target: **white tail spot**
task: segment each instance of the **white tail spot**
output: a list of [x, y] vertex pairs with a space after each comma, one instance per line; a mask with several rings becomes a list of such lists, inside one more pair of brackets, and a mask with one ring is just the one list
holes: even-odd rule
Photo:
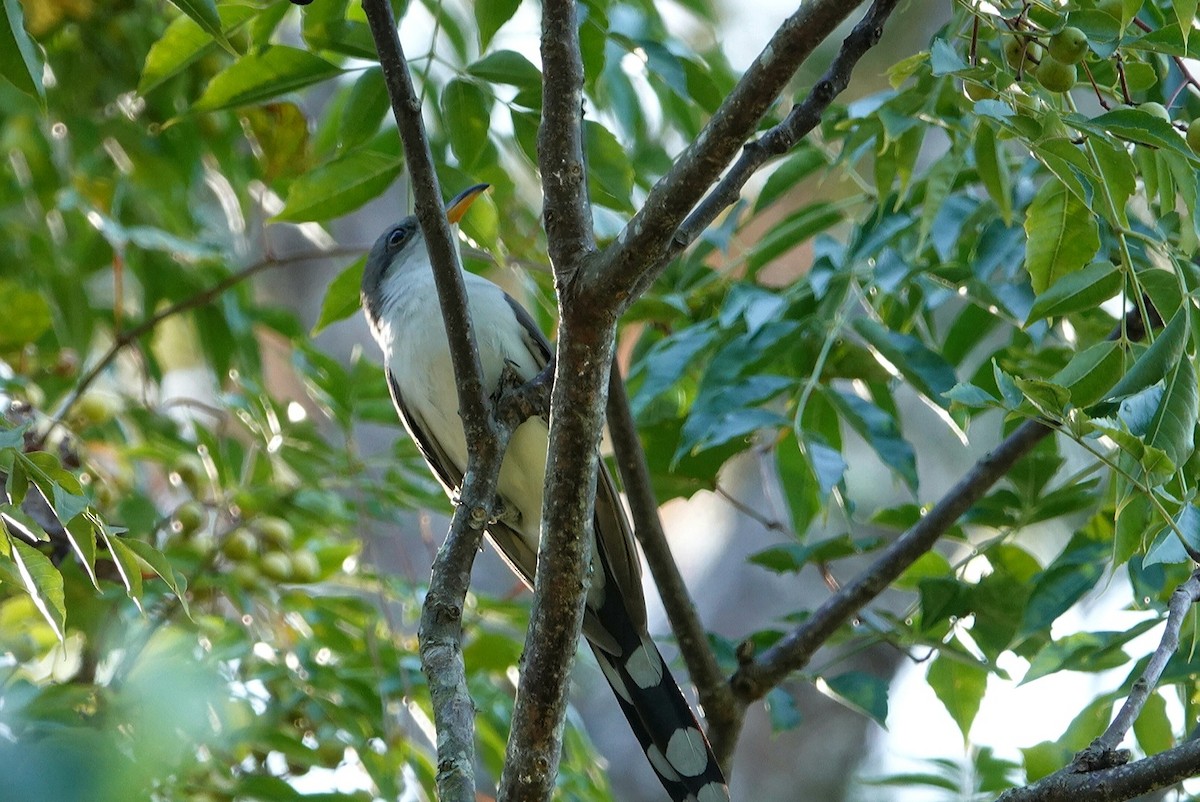
[[673, 733], [668, 744], [666, 756], [671, 765], [681, 774], [685, 776], [697, 776], [705, 770], [708, 764], [708, 754], [704, 738], [700, 731], [692, 727], [685, 727], [677, 730]]
[[662, 681], [664, 668], [655, 648], [642, 643], [625, 661], [625, 669], [641, 689], [655, 687]]
[[727, 802], [730, 798], [727, 787], [716, 782], [710, 782], [700, 789], [696, 797], [697, 802]]
[[646, 755], [649, 761], [657, 773], [666, 779], [678, 782], [681, 779], [679, 775], [655, 745], [652, 744], [646, 747]]

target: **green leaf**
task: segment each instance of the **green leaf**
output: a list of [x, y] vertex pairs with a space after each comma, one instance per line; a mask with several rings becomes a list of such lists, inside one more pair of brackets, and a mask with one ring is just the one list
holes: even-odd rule
[[42, 82], [43, 66], [37, 47], [25, 28], [23, 11], [19, 0], [3, 0], [0, 10], [4, 17], [0, 21], [0, 74], [19, 90], [36, 99], [45, 107], [45, 89]]
[[5, 324], [0, 329], [0, 350], [16, 349], [34, 342], [50, 329], [53, 321], [48, 301], [42, 294], [32, 289], [28, 289], [11, 280], [0, 280], [0, 298], [4, 298], [5, 310]]
[[628, 154], [612, 132], [598, 123], [588, 120], [585, 124], [585, 134], [588, 170], [590, 187], [593, 194], [593, 200], [614, 210], [632, 213], [634, 210], [631, 195], [634, 179], [634, 169]]
[[933, 75], [938, 76], [953, 74], [967, 70], [968, 66], [956, 48], [942, 39], [938, 38], [933, 40], [930, 52], [930, 62]]
[[994, 131], [990, 125], [981, 124], [975, 130], [974, 152], [977, 172], [989, 195], [996, 204], [1006, 226], [1012, 226], [1012, 215], [1011, 180], [1006, 158], [1004, 152], [997, 142]]
[[324, 81], [342, 73], [340, 68], [304, 50], [275, 44], [262, 51], [245, 55], [213, 77], [203, 93], [191, 109], [197, 112], [212, 111], [257, 103]]
[[986, 669], [973, 662], [965, 662], [963, 658], [955, 659], [943, 651], [931, 664], [927, 673], [927, 681], [958, 726], [965, 744], [968, 740], [970, 728], [978, 712], [986, 688], [988, 673]]
[[850, 556], [864, 554], [879, 548], [887, 541], [878, 536], [858, 538], [852, 538], [848, 533], [824, 540], [810, 544], [790, 543], [774, 546], [751, 555], [747, 560], [777, 573], [798, 572], [808, 564], [820, 564]]
[[758, 212], [769, 206], [792, 189], [801, 181], [820, 168], [828, 164], [828, 158], [817, 148], [801, 144], [797, 150], [779, 164], [767, 179], [754, 205], [754, 211]]
[[486, 2], [478, 2], [474, 4], [475, 16], [479, 37], [481, 51], [486, 50], [496, 32], [507, 22], [512, 18], [520, 4], [520, 0], [490, 0]]
[[[1126, 205], [1136, 189], [1136, 169], [1133, 160], [1126, 149], [1105, 139], [1096, 137], [1089, 140], [1100, 174], [1101, 180], [1097, 187], [1098, 191], [1107, 193], [1116, 212], [1116, 219], [1109, 221], [1122, 226], [1129, 226]], [[1107, 204], [1096, 203], [1098, 210], [1109, 217]]]
[[350, 92], [341, 116], [338, 131], [338, 146], [344, 150], [349, 150], [371, 139], [379, 130], [380, 126], [391, 107], [382, 71], [380, 67], [372, 67], [363, 71]]
[[323, 0], [313, 5], [304, 11], [301, 31], [304, 40], [312, 51], [325, 50], [360, 59], [377, 60], [373, 37], [367, 24], [363, 21], [347, 19], [348, 0]]
[[170, 0], [173, 3], [225, 49], [232, 54], [236, 54], [236, 52], [225, 37], [220, 16], [214, 0]]
[[191, 618], [187, 600], [187, 584], [186, 577], [181, 573], [175, 571], [170, 563], [164, 555], [150, 544], [135, 538], [120, 539], [120, 545], [126, 547], [135, 555], [147, 564], [159, 577], [163, 579], [180, 602], [184, 613]]
[[789, 215], [782, 221], [771, 227], [770, 231], [758, 241], [747, 257], [747, 268], [751, 273], [755, 273], [766, 265], [787, 253], [814, 235], [840, 222], [843, 217], [842, 211], [831, 202], [819, 202], [808, 205]]
[[1200, 393], [1197, 386], [1197, 376], [1193, 359], [1185, 357], [1177, 361], [1164, 378], [1165, 387], [1162, 399], [1144, 435], [1148, 446], [1163, 450], [1176, 466], [1182, 466], [1192, 455], [1195, 445], [1194, 439], [1200, 401]]
[[318, 319], [310, 334], [314, 337], [331, 324], [348, 318], [358, 310], [361, 304], [360, 289], [366, 258], [365, 254], [343, 270], [330, 284], [324, 297]]
[[1116, 295], [1122, 287], [1122, 275], [1115, 265], [1107, 261], [1100, 261], [1060, 278], [1036, 297], [1027, 317], [1026, 325], [1046, 317], [1059, 316], [1095, 308]]
[[795, 729], [799, 726], [802, 720], [802, 716], [794, 698], [788, 691], [781, 687], [775, 687], [768, 692], [765, 702], [773, 734]]
[[90, 513], [76, 518], [67, 524], [65, 528], [68, 540], [94, 587], [99, 591], [99, 583], [94, 570], [96, 547], [96, 528]]
[[490, 122], [491, 105], [489, 96], [473, 82], [455, 78], [446, 85], [441, 95], [441, 105], [445, 119], [446, 135], [463, 171], [470, 172], [484, 152], [484, 145], [487, 140]]
[[1182, 156], [1194, 163], [1200, 158], [1189, 149], [1183, 139], [1171, 124], [1150, 113], [1137, 108], [1128, 108], [1111, 111], [1091, 119], [1075, 114], [1067, 115], [1063, 120], [1070, 126], [1104, 138], [1110, 133], [1125, 140], [1164, 149]]
[[402, 156], [380, 152], [367, 146], [348, 152], [306, 173], [292, 183], [284, 206], [275, 219], [281, 221], [298, 222], [328, 220], [351, 212], [381, 194], [400, 174], [403, 164]]
[[957, 383], [953, 368], [938, 354], [913, 337], [889, 330], [879, 323], [869, 318], [860, 318], [854, 322], [854, 328], [862, 335], [885, 368], [909, 382], [924, 398], [939, 407], [946, 408], [950, 402], [944, 397]]
[[849, 708], [870, 717], [885, 728], [888, 709], [888, 684], [881, 679], [861, 672], [849, 672], [817, 683], [817, 689]]
[[911, 445], [903, 438], [895, 419], [873, 404], [852, 393], [839, 391], [827, 394], [847, 424], [859, 434], [876, 453], [883, 465], [900, 477], [912, 492], [916, 491], [918, 482], [915, 453]]
[[100, 521], [99, 530], [101, 538], [104, 542], [128, 596], [141, 611], [142, 583], [141, 567], [136, 555], [122, 539], [109, 531]]
[[1117, 342], [1106, 341], [1094, 345], [1074, 355], [1066, 366], [1052, 377], [1052, 382], [1067, 389], [1070, 393], [1070, 401], [1076, 407], [1085, 408], [1100, 400], [1111, 388], [1113, 377], [1120, 373], [1123, 359], [1123, 351]]
[[[63, 578], [47, 556], [37, 549], [6, 533], [11, 547], [11, 556], [26, 591], [61, 643], [64, 638], [66, 613]], [[7, 528], [7, 524], [0, 519], [0, 528]]]
[[[1153, 693], [1146, 700], [1133, 725], [1133, 730], [1139, 746], [1146, 755], [1151, 756], [1165, 752], [1176, 744], [1174, 729], [1167, 714], [1166, 703], [1161, 693]], [[1197, 4], [1192, 0], [1192, 13], [1195, 14]], [[1180, 3], [1176, 0], [1177, 9]]]
[[1090, 537], [1085, 532], [1077, 532], [1057, 558], [1033, 581], [1033, 589], [1027, 604], [1019, 633], [1020, 637], [1027, 637], [1043, 631], [1097, 583], [1103, 575], [1111, 544], [1104, 540]]
[[1096, 253], [1099, 247], [1098, 227], [1090, 210], [1059, 181], [1048, 180], [1037, 193], [1027, 212], [1025, 227], [1027, 237], [1026, 264], [1035, 292], [1042, 293], [1061, 278], [1082, 268]]
[[540, 96], [542, 78], [541, 71], [522, 54], [509, 50], [498, 50], [467, 66], [467, 73], [489, 82], [515, 86], [521, 90], [534, 91]]
[[[1189, 33], [1197, 18], [1198, 0], [1172, 0], [1172, 4], [1174, 8], [1179, 24], [1183, 41], [1186, 47], [1189, 37]], [[1158, 750], [1147, 751], [1147, 754], [1155, 754]]]
[[1177, 366], [1183, 354], [1187, 340], [1188, 318], [1187, 307], [1181, 307], [1173, 316], [1171, 320], [1150, 346], [1141, 354], [1129, 369], [1104, 397], [1104, 401], [1117, 401], [1131, 396], [1160, 381], [1171, 370]]

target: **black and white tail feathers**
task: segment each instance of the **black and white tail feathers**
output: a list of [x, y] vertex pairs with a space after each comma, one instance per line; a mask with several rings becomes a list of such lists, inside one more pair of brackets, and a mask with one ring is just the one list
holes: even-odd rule
[[728, 802], [729, 794], [723, 774], [701, 728], [657, 648], [650, 638], [637, 631], [619, 598], [609, 597], [597, 614], [608, 635], [615, 639], [619, 652], [613, 653], [593, 641], [589, 644], [651, 766], [674, 802]]

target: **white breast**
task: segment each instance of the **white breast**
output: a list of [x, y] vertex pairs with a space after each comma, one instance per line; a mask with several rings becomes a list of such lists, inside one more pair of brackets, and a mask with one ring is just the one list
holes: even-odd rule
[[[444, 325], [432, 273], [427, 264], [394, 271], [385, 280], [383, 313], [374, 334], [408, 407], [423, 422], [427, 434], [438, 441], [461, 473], [467, 462], [467, 448], [460, 418], [457, 392]], [[495, 391], [506, 359], [512, 362], [522, 380], [534, 377], [541, 369], [525, 345], [521, 327], [499, 287], [475, 274], [464, 274], [486, 391], [489, 395]], [[549, 435], [545, 421], [533, 417], [515, 431], [499, 474], [499, 494], [522, 515], [518, 529], [536, 551]]]

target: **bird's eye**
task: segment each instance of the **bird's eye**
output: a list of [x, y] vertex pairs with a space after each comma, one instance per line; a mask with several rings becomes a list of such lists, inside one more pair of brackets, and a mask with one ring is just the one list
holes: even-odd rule
[[403, 244], [408, 237], [408, 231], [403, 227], [399, 227], [390, 232], [387, 242], [389, 247], [396, 248]]

